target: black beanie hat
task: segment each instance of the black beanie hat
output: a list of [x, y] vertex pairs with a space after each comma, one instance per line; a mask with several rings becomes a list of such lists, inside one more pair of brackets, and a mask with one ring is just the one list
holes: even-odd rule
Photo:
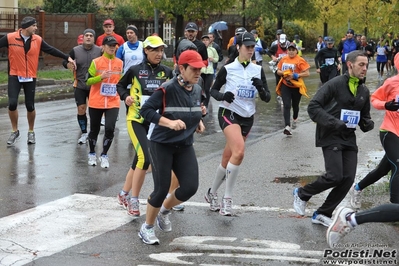
[[35, 18], [28, 16], [26, 17], [24, 17], [21, 22], [21, 28], [24, 29], [25, 29], [37, 23]]
[[138, 35], [138, 30], [136, 26], [132, 25], [128, 25], [126, 30], [133, 30], [135, 33], [137, 37]]

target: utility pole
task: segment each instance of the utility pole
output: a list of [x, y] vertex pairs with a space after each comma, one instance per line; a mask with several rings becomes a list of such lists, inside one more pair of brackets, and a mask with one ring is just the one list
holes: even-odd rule
[[159, 36], [159, 10], [155, 8], [154, 9], [154, 33], [157, 33]]
[[[242, 21], [242, 25], [245, 29], [246, 27], [246, 21], [244, 13], [243, 16]], [[243, 12], [245, 12], [245, 8], [246, 4], [245, 5], [245, 0], [242, 0], [242, 8]]]

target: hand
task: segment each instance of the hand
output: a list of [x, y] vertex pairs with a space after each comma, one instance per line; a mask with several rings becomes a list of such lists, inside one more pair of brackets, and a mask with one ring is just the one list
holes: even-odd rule
[[186, 129], [186, 125], [182, 120], [178, 119], [179, 120], [170, 120], [169, 128], [176, 131], [182, 130]]
[[228, 92], [225, 92], [223, 96], [223, 100], [229, 103], [232, 103], [233, 102], [235, 98], [234, 94], [230, 91], [226, 91]]
[[257, 88], [261, 88], [263, 87], [263, 83], [261, 79], [254, 77], [250, 80], [252, 81], [252, 85], [256, 87], [259, 92], [259, 89]]
[[[74, 60], [70, 57], [68, 57], [68, 64], [71, 63], [72, 64], [74, 68], [72, 69], [76, 69], [77, 68], [75, 60]], [[69, 66], [68, 67], [70, 70]]]
[[395, 99], [392, 99], [394, 100], [385, 103], [385, 109], [391, 111], [397, 111], [399, 108], [399, 102], [395, 102]]
[[131, 106], [134, 102], [133, 97], [129, 96], [128, 95], [125, 99], [125, 103], [127, 106]]
[[257, 90], [262, 101], [269, 102], [271, 98], [271, 96], [269, 90], [264, 88], [263, 85], [263, 83], [261, 79], [254, 77], [251, 79], [252, 81], [253, 86], [255, 86]]
[[203, 117], [207, 115], [207, 108], [206, 107], [202, 102], [200, 107], [201, 107], [202, 118]]
[[67, 64], [67, 68], [72, 71], [76, 70], [75, 69], [75, 65], [71, 62], [68, 62]]
[[112, 71], [108, 70], [104, 71], [101, 75], [101, 79], [106, 79], [111, 77], [112, 73]]
[[201, 119], [196, 129], [196, 133], [199, 133], [200, 134], [204, 132], [205, 131], [205, 127], [203, 122]]
[[343, 130], [347, 129], [346, 123], [349, 121], [347, 121], [337, 120], [335, 125], [335, 129], [340, 131]]

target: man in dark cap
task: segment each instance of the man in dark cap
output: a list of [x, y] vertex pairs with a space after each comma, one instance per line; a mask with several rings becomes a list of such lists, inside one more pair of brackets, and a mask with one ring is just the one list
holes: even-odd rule
[[273, 45], [277, 45], [280, 38], [280, 35], [285, 33], [284, 32], [282, 29], [278, 29], [276, 32], [276, 40], [273, 41], [270, 46], [271, 48]]
[[235, 29], [235, 35], [229, 39], [229, 41], [227, 45], [227, 49], [229, 52], [230, 47], [234, 46], [235, 45], [237, 41], [236, 40], [236, 36], [237, 36], [243, 33], [247, 32], [247, 30], [243, 27], [239, 27]]
[[[179, 40], [176, 46], [176, 48], [174, 52], [174, 56], [175, 62], [176, 63], [177, 63], [176, 59], [177, 47], [179, 46], [179, 42], [183, 39], [186, 39], [190, 41], [196, 45], [198, 53], [200, 54], [206, 66], [208, 65], [208, 58], [207, 49], [203, 42], [197, 39], [196, 37], [198, 33], [198, 26], [193, 22], [188, 22], [185, 28], [184, 35], [184, 37]], [[175, 64], [175, 68], [176, 68], [176, 64]]]
[[7, 142], [8, 147], [14, 145], [16, 140], [20, 138], [20, 134], [18, 128], [18, 114], [17, 105], [21, 87], [23, 87], [25, 96], [25, 104], [27, 111], [27, 116], [29, 128], [27, 144], [36, 144], [34, 129], [34, 124], [36, 115], [34, 103], [37, 73], [39, 62], [39, 56], [41, 51], [57, 57], [62, 58], [70, 62], [74, 63], [72, 58], [46, 43], [40, 36], [35, 34], [37, 27], [36, 19], [28, 16], [23, 18], [21, 22], [21, 28], [15, 32], [7, 34], [0, 39], [0, 48], [4, 47], [8, 47], [8, 75], [8, 111], [12, 127], [12, 132]]
[[86, 75], [93, 59], [101, 56], [101, 48], [94, 44], [95, 40], [95, 33], [93, 29], [86, 29], [83, 33], [83, 44], [76, 46], [71, 50], [69, 54], [71, 58], [75, 60], [75, 65], [66, 61], [67, 60], [63, 61], [63, 66], [72, 70], [74, 74], [74, 84], [73, 82], [75, 102], [77, 106], [77, 119], [79, 126], [81, 130], [81, 136], [78, 141], [78, 144], [86, 144], [88, 135], [87, 126], [87, 117], [86, 113], [87, 107], [87, 101], [89, 96], [90, 90], [90, 86], [86, 85]]
[[344, 41], [340, 42], [337, 49], [341, 56], [340, 60], [342, 64], [342, 68], [341, 74], [343, 74], [347, 71], [346, 58], [347, 54], [348, 54], [353, 51], [361, 49], [359, 41], [358, 43], [354, 37], [355, 33], [353, 29], [348, 29], [347, 31], [346, 38]]

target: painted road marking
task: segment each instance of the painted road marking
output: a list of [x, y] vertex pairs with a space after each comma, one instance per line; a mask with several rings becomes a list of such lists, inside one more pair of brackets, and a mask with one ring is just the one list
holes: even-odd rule
[[[245, 264], [245, 260], [249, 260], [248, 264], [257, 263], [253, 260], [266, 261], [285, 261], [290, 264], [294, 262], [301, 264], [320, 264], [323, 259], [323, 251], [305, 250], [300, 250], [300, 245], [293, 243], [279, 241], [250, 239], [240, 239], [232, 237], [196, 236], [186, 236], [174, 239], [170, 244], [176, 248], [180, 252], [159, 253], [155, 253], [148, 255], [153, 259], [163, 263], [183, 265], [191, 265], [195, 264], [190, 257], [197, 257], [208, 256], [214, 261], [219, 259], [221, 264], [198, 264], [201, 266], [207, 266], [226, 265], [226, 259], [236, 258]], [[348, 265], [344, 264], [337, 263], [333, 265]], [[209, 251], [212, 253], [205, 253]]]
[[104, 197], [82, 194], [75, 194], [70, 196], [56, 200], [16, 214], [5, 217], [0, 219], [0, 260], [2, 265], [23, 265], [39, 258], [49, 256], [117, 228], [135, 219], [125, 214], [125, 212], [116, 202], [116, 198]]
[[[5, 217], [0, 219], [0, 260], [3, 265], [23, 265], [39, 258], [49, 256], [117, 228], [130, 222], [136, 218], [126, 215], [126, 210], [117, 205], [115, 197], [104, 197], [87, 194], [76, 194], [53, 201], [19, 213]], [[234, 206], [235, 210], [277, 212], [294, 212], [294, 209], [284, 209], [276, 207]], [[190, 241], [186, 243], [181, 243], [187, 239], [183, 237], [173, 241], [170, 245], [182, 245], [189, 250], [195, 248], [195, 245], [203, 245], [202, 240], [197, 238], [196, 242]], [[205, 203], [191, 202], [183, 203], [188, 206], [209, 208], [209, 204]], [[145, 215], [145, 209], [146, 199], [139, 200], [143, 205], [141, 209], [141, 215]], [[231, 247], [229, 248], [245, 251], [245, 247]], [[178, 253], [174, 253], [169, 257], [177, 257]], [[211, 245], [206, 246], [211, 249]], [[217, 254], [213, 256], [221, 256]]]
[[[204, 255], [215, 258], [220, 258], [220, 262], [222, 263], [224, 258], [233, 256], [240, 259], [273, 260], [292, 262], [311, 263], [319, 263], [321, 259], [316, 259], [315, 257], [321, 258], [324, 252], [320, 251], [302, 250], [298, 244], [279, 241], [248, 239], [240, 239], [232, 237], [195, 236], [187, 236], [174, 239], [170, 245], [177, 247], [180, 252], [175, 253], [167, 253], [151, 254], [150, 257], [158, 261], [179, 264], [192, 264], [194, 263], [178, 258], [181, 257], [185, 257], [200, 256]], [[211, 251], [212, 253], [188, 253], [181, 252], [183, 250], [193, 251], [197, 250], [206, 251]], [[215, 252], [220, 251], [220, 253]]]

